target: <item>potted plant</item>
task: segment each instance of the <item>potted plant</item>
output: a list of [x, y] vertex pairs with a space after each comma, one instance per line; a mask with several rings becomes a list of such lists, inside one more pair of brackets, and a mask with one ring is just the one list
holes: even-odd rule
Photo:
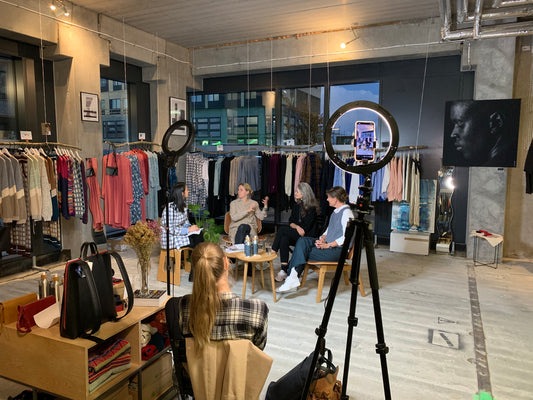
[[189, 212], [190, 210], [195, 220], [195, 224], [200, 228], [203, 228], [203, 234], [204, 240], [218, 244], [219, 242], [219, 237], [223, 230], [223, 226], [217, 225], [214, 218], [209, 218], [209, 210], [203, 210], [199, 204], [193, 204], [188, 206]]

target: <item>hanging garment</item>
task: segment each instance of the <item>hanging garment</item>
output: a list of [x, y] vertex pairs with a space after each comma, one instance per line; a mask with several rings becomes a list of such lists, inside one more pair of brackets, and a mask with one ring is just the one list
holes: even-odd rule
[[533, 141], [532, 141], [529, 148], [527, 156], [525, 161], [524, 168], [526, 180], [526, 193], [529, 194], [533, 193]]
[[417, 228], [420, 224], [420, 172], [419, 161], [414, 158], [411, 160], [410, 175], [410, 194], [409, 196], [410, 200], [409, 204], [410, 208], [409, 222], [411, 226]]
[[86, 175], [89, 197], [89, 206], [92, 217], [93, 222], [91, 227], [96, 231], [103, 231], [103, 214], [100, 203], [101, 193], [100, 186], [98, 182], [98, 164], [96, 158], [87, 158], [87, 171], [90, 171]]

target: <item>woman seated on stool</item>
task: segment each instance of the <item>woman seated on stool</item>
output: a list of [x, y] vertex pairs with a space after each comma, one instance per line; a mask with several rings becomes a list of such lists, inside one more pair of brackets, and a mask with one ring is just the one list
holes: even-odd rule
[[321, 237], [317, 239], [309, 237], [301, 237], [297, 242], [291, 259], [289, 265], [289, 274], [284, 283], [278, 290], [280, 292], [285, 292], [298, 287], [300, 283], [298, 276], [302, 272], [307, 260], [320, 261], [337, 261], [340, 256], [345, 237], [344, 236], [346, 227], [350, 218], [355, 218], [350, 208], [346, 203], [348, 200], [348, 195], [344, 189], [339, 186], [335, 186], [327, 191], [327, 200], [330, 206], [335, 208], [330, 217], [327, 229]]
[[260, 349], [264, 349], [267, 339], [268, 315], [269, 310], [265, 302], [258, 299], [243, 299], [232, 293], [229, 286], [228, 277], [229, 261], [219, 246], [209, 241], [198, 245], [192, 253], [192, 264], [195, 270], [193, 287], [191, 295], [186, 295], [182, 298], [180, 312], [181, 317], [180, 326], [184, 336], [192, 335], [195, 339], [195, 344], [201, 348], [208, 344], [210, 340], [247, 339]]
[[274, 280], [279, 282], [284, 281], [287, 275], [289, 256], [289, 246], [294, 246], [300, 237], [308, 236], [311, 237], [315, 235], [315, 222], [317, 215], [320, 211], [318, 202], [315, 197], [311, 187], [308, 183], [300, 182], [294, 194], [295, 201], [289, 220], [289, 226], [283, 226], [278, 229], [272, 245], [272, 249], [274, 253], [280, 252], [281, 269]]
[[241, 183], [238, 187], [238, 198], [230, 203], [230, 212], [231, 222], [229, 228], [229, 236], [234, 244], [243, 244], [248, 234], [251, 238], [257, 234], [257, 226], [256, 217], [262, 220], [266, 217], [268, 206], [268, 197], [265, 197], [262, 201], [264, 207], [263, 211], [259, 209], [259, 205], [256, 201], [251, 199], [253, 193], [251, 187], [248, 183]]
[[[170, 200], [168, 207], [168, 220], [171, 222], [167, 222], [167, 207], [163, 210], [161, 226], [162, 233], [161, 238], [161, 249], [178, 249], [182, 247], [189, 247], [194, 248], [200, 243], [204, 241], [203, 234], [200, 230], [197, 225], [193, 225], [189, 222], [188, 215], [188, 209], [186, 203], [189, 193], [188, 189], [185, 183], [181, 182], [177, 182], [171, 189]], [[191, 266], [191, 270], [188, 281], [192, 281], [193, 275], [193, 269]], [[169, 244], [167, 247], [167, 236], [166, 231], [168, 225]]]

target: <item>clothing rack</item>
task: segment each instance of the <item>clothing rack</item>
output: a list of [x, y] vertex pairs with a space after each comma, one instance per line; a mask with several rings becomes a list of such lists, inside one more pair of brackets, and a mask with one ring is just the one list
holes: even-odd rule
[[57, 142], [0, 142], [0, 146], [48, 146], [61, 147], [74, 149], [82, 151], [81, 150], [81, 148], [77, 146], [65, 144]]

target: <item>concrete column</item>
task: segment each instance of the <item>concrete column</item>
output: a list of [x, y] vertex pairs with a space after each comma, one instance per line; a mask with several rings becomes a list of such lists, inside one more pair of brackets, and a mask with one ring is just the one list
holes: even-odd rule
[[[109, 63], [108, 43], [92, 33], [85, 30], [62, 24], [58, 27], [58, 43], [53, 50], [51, 57], [54, 61], [54, 80], [56, 104], [56, 115], [58, 138], [58, 142], [77, 146], [81, 149], [79, 153], [82, 158], [94, 157], [101, 158], [103, 146], [101, 115], [98, 122], [87, 122], [81, 120], [81, 113], [80, 92], [85, 92], [97, 94], [100, 100], [100, 67]], [[62, 244], [64, 249], [70, 249], [73, 256], [77, 256], [81, 244], [85, 241], [92, 241], [92, 219], [89, 211], [89, 223], [84, 225], [79, 218], [62, 219]], [[100, 183], [102, 170], [99, 174]]]
[[[514, 62], [516, 38], [500, 38], [475, 41], [465, 45], [465, 60], [470, 61], [476, 70], [474, 96], [475, 100], [512, 98], [513, 92]], [[480, 229], [499, 234], [504, 234], [506, 189], [507, 185], [507, 168], [470, 167], [469, 184], [467, 234], [471, 231]], [[492, 261], [494, 254], [494, 249], [483, 240], [480, 243], [479, 260]], [[473, 257], [473, 237], [467, 236], [467, 257]]]
[[533, 233], [533, 195], [526, 192], [524, 165], [533, 136], [533, 100], [532, 96], [533, 82], [533, 37], [520, 37], [516, 57], [516, 75], [514, 89], [514, 98], [521, 98], [520, 130], [517, 157], [517, 167], [508, 169], [508, 178], [505, 227], [504, 256], [512, 258], [533, 259], [533, 244], [531, 240]]

